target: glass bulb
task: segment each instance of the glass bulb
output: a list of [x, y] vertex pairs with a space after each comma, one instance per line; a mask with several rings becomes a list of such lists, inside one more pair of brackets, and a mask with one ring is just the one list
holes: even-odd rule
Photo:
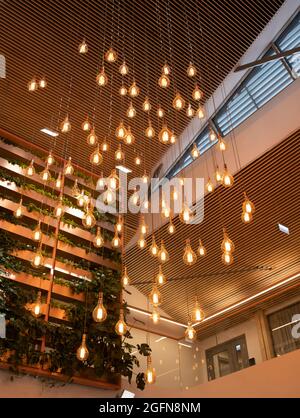
[[62, 175], [63, 174], [59, 173], [57, 178], [55, 182], [55, 187], [58, 189], [60, 189], [62, 185]]
[[119, 90], [119, 94], [122, 96], [126, 96], [127, 94], [127, 88], [123, 85], [122, 85]]
[[126, 114], [128, 118], [134, 118], [136, 115], [136, 111], [131, 101], [127, 110]]
[[170, 85], [170, 80], [168, 76], [169, 75], [162, 74], [159, 79], [158, 82], [159, 86], [162, 88], [168, 88]]
[[123, 122], [121, 121], [119, 125], [116, 130], [115, 134], [118, 139], [124, 139], [126, 137], [127, 133], [127, 131], [125, 127]]
[[159, 285], [163, 285], [167, 280], [165, 276], [162, 271], [162, 267], [160, 264], [159, 269], [159, 271], [156, 277], [156, 283]]
[[221, 183], [223, 179], [222, 173], [220, 171], [218, 165], [215, 173], [215, 178], [218, 183]]
[[110, 47], [108, 51], [105, 54], [105, 60], [110, 63], [114, 63], [117, 60], [118, 56], [116, 51], [111, 47]]
[[156, 285], [157, 284], [153, 284], [152, 290], [150, 294], [149, 295], [149, 303], [150, 303], [154, 306], [158, 306], [162, 303], [162, 299], [161, 294], [158, 289]]
[[137, 155], [135, 158], [135, 160], [134, 160], [136, 165], [139, 165], [137, 166], [141, 165], [141, 160], [140, 156]]
[[64, 168], [64, 174], [67, 175], [72, 175], [74, 172], [74, 167], [72, 166], [72, 162], [71, 162], [72, 160], [70, 156], [68, 160], [68, 161]]
[[135, 142], [135, 138], [131, 130], [131, 129], [130, 125], [127, 130], [127, 134], [124, 139], [124, 143], [128, 145], [130, 145], [134, 143]]
[[104, 239], [102, 235], [101, 236], [101, 232], [100, 227], [97, 227], [97, 231], [96, 235], [93, 240], [93, 243], [94, 247], [99, 248], [103, 246], [104, 244]]
[[155, 131], [153, 127], [152, 126], [151, 121], [149, 121], [148, 124], [148, 126], [145, 131], [145, 136], [150, 139], [155, 137]]
[[131, 201], [134, 205], [138, 205], [139, 203], [139, 194], [136, 192], [134, 192], [131, 197], [131, 199], [130, 197]]
[[117, 232], [115, 232], [115, 234], [112, 240], [112, 246], [115, 248], [119, 248], [121, 245], [121, 239], [119, 237]]
[[191, 155], [193, 159], [197, 159], [200, 155], [200, 152], [195, 143], [194, 142], [193, 147], [191, 153]]
[[170, 218], [170, 222], [168, 228], [168, 232], [171, 234], [175, 233], [175, 227]]
[[38, 88], [38, 83], [35, 77], [33, 79], [29, 81], [27, 85], [28, 89], [28, 91], [32, 92], [37, 90]]
[[78, 198], [80, 194], [80, 189], [79, 191], [78, 182], [76, 178], [73, 185], [73, 186], [71, 190], [71, 193], [72, 197]]
[[141, 234], [145, 235], [147, 233], [148, 227], [145, 222], [144, 217], [142, 217], [140, 225], [140, 230]]
[[219, 150], [224, 152], [226, 150], [227, 146], [225, 141], [221, 138], [218, 140], [218, 144]]
[[201, 257], [204, 256], [206, 256], [207, 251], [202, 242], [200, 238], [199, 243], [198, 252]]
[[105, 86], [108, 82], [108, 78], [105, 72], [105, 70], [103, 66], [101, 70], [97, 75], [96, 78], [96, 82], [97, 82], [99, 86]]
[[203, 119], [205, 116], [205, 111], [203, 106], [199, 105], [198, 110], [197, 108], [196, 114], [199, 119]]
[[121, 233], [123, 229], [123, 224], [121, 216], [120, 217], [119, 215], [118, 220], [115, 226], [115, 230], [119, 233]]
[[97, 185], [99, 189], [99, 190], [103, 190], [106, 184], [106, 181], [104, 177], [103, 178], [103, 174], [102, 172], [98, 180]]
[[140, 91], [140, 90], [135, 81], [134, 80], [132, 84], [129, 88], [128, 92], [129, 96], [133, 98], [138, 96]]
[[190, 341], [194, 341], [196, 337], [196, 332], [194, 328], [192, 326], [191, 322], [189, 322], [185, 332], [185, 338]]
[[228, 265], [229, 265], [233, 264], [234, 260], [234, 258], [232, 254], [227, 252], [224, 252], [222, 255], [222, 260], [223, 264]]
[[41, 248], [40, 247], [34, 255], [33, 260], [32, 258], [31, 263], [32, 267], [37, 268], [38, 268], [42, 267], [44, 262], [44, 258], [42, 254]]
[[177, 139], [176, 134], [175, 136], [174, 132], [172, 132], [170, 138], [170, 142], [171, 144], [175, 144]]
[[40, 173], [40, 175], [43, 181], [45, 181], [45, 182], [50, 180], [51, 178], [51, 174], [49, 170], [48, 171], [48, 166], [46, 166], [44, 170]]
[[185, 264], [191, 266], [195, 264], [197, 260], [197, 256], [195, 252], [192, 249], [189, 240], [186, 240], [186, 245], [184, 251], [183, 260]]
[[198, 301], [196, 297], [196, 299], [195, 304], [192, 313], [192, 320], [195, 322], [202, 322], [205, 317], [204, 311], [201, 309]]
[[143, 203], [143, 207], [146, 209], [148, 209], [150, 205], [148, 200], [144, 200]]
[[34, 161], [35, 160], [31, 160], [30, 164], [28, 166], [25, 170], [25, 174], [28, 176], [33, 176], [35, 174]]
[[145, 112], [149, 112], [151, 109], [151, 104], [148, 97], [146, 97], [143, 103], [143, 111]]
[[47, 157], [46, 162], [48, 166], [52, 166], [50, 165], [54, 164], [55, 161], [53, 156], [51, 151]]
[[162, 68], [162, 74], [166, 75], [170, 75], [171, 71], [171, 68], [170, 67], [166, 62]]
[[89, 145], [93, 146], [97, 144], [98, 140], [98, 138], [95, 132], [95, 131], [94, 127], [93, 127], [90, 132], [88, 136], [87, 137], [87, 141], [88, 145]]
[[234, 178], [233, 177], [229, 172], [225, 163], [224, 167], [225, 169], [223, 174], [222, 183], [225, 188], [228, 188], [232, 186], [234, 182]]
[[106, 203], [107, 204], [111, 204], [115, 201], [116, 195], [115, 197], [115, 192], [109, 189], [107, 189], [104, 194], [104, 200]]
[[141, 234], [139, 239], [138, 242], [137, 242], [140, 249], [144, 249], [145, 248], [147, 244], [145, 238], [143, 237], [145, 236]]
[[98, 323], [103, 322], [106, 320], [107, 316], [107, 311], [103, 304], [103, 292], [99, 292], [98, 301], [98, 302], [92, 313], [93, 320]]
[[122, 161], [124, 158], [124, 154], [120, 145], [119, 146], [115, 153], [115, 160], [120, 161]]
[[39, 220], [38, 224], [34, 230], [33, 232], [32, 239], [36, 242], [37, 242], [41, 241], [42, 237], [41, 225], [41, 221]]
[[62, 121], [60, 125], [60, 129], [62, 133], [67, 133], [71, 131], [71, 123], [70, 123], [68, 115], [67, 115], [63, 121]]
[[89, 355], [89, 352], [86, 345], [86, 334], [83, 334], [82, 336], [82, 340], [81, 344], [77, 350], [76, 352], [76, 356], [79, 361], [83, 361], [82, 362], [87, 360]]
[[105, 138], [101, 145], [101, 149], [103, 152], [107, 152], [109, 149], [109, 145], [106, 141]]
[[163, 126], [160, 132], [158, 137], [161, 143], [167, 144], [170, 140], [172, 134], [170, 130], [168, 129], [167, 125], [163, 125]]
[[160, 318], [160, 314], [157, 307], [155, 306], [153, 306], [152, 314], [151, 317], [154, 324], [157, 324], [159, 322]]
[[121, 279], [122, 284], [124, 287], [129, 285], [130, 283], [130, 279], [127, 272], [127, 268], [125, 265], [124, 270], [124, 272]]
[[159, 248], [156, 243], [154, 234], [152, 237], [152, 241], [151, 245], [149, 249], [150, 254], [155, 257], [157, 257], [158, 256]]
[[127, 331], [127, 326], [124, 320], [124, 316], [123, 311], [124, 310], [120, 309], [120, 315], [119, 320], [116, 325], [115, 328], [116, 333], [121, 336], [123, 336]]
[[196, 85], [192, 93], [192, 96], [195, 101], [197, 101], [201, 100], [201, 99], [203, 95], [203, 94], [198, 85]]
[[19, 204], [17, 208], [14, 212], [14, 217], [18, 219], [22, 217], [23, 215], [23, 210], [22, 203], [23, 201], [21, 197]]
[[83, 131], [88, 132], [91, 130], [91, 124], [89, 120], [88, 115], [82, 124], [81, 127]]
[[159, 260], [163, 263], [167, 262], [169, 259], [169, 255], [164, 245], [163, 240], [161, 240], [161, 247], [158, 253], [158, 256]]
[[89, 207], [84, 215], [82, 219], [82, 223], [85, 228], [89, 229], [94, 227], [96, 223], [96, 220], [93, 214], [93, 211], [91, 207]]
[[83, 189], [77, 199], [77, 203], [79, 207], [84, 207], [84, 206], [86, 202], [86, 197], [84, 193], [84, 191]]
[[164, 113], [165, 113], [163, 109], [159, 106], [157, 110], [157, 115], [159, 118], [163, 118], [164, 117]]
[[242, 208], [244, 212], [253, 214], [255, 211], [255, 207], [253, 203], [253, 202], [250, 201], [245, 192], [244, 191], [244, 196], [245, 200], [244, 200]]
[[109, 177], [108, 178], [108, 187], [112, 190], [117, 190], [119, 189], [120, 181], [116, 171], [116, 169], [113, 169]]
[[102, 161], [103, 163], [103, 158], [101, 152], [100, 154], [99, 146], [99, 144], [95, 151], [91, 154], [90, 159], [91, 164], [96, 165], [101, 165]]
[[214, 191], [214, 186], [209, 177], [207, 184], [206, 185], [206, 189], [208, 193], [210, 193]]
[[174, 187], [172, 195], [173, 200], [176, 201], [178, 200], [178, 192], [176, 188]]
[[47, 87], [47, 81], [45, 77], [43, 76], [39, 81], [39, 86], [42, 90], [43, 89]]
[[36, 302], [34, 304], [32, 309], [32, 313], [35, 317], [39, 317], [42, 313], [42, 306], [41, 295], [41, 291], [38, 291]]
[[189, 104], [186, 111], [186, 115], [191, 118], [194, 117], [195, 113], [195, 110], [193, 109], [191, 104], [189, 102]]
[[149, 384], [154, 384], [156, 380], [156, 374], [155, 370], [150, 363], [150, 364], [147, 365], [147, 368], [145, 374], [146, 383]]
[[58, 218], [62, 216], [64, 212], [65, 209], [64, 208], [62, 201], [62, 196], [60, 196], [59, 201], [54, 210], [53, 215], [54, 217]]
[[213, 129], [210, 129], [209, 136], [211, 142], [214, 142], [217, 138], [216, 134]]
[[223, 240], [221, 244], [221, 249], [223, 253], [233, 253], [235, 249], [235, 246], [233, 242], [228, 236], [225, 227], [223, 230]]
[[247, 224], [251, 223], [251, 222], [253, 218], [252, 213], [250, 213], [243, 211], [241, 217], [243, 223]]
[[180, 221], [186, 224], [190, 223], [193, 218], [193, 213], [192, 211], [186, 203], [184, 203], [180, 213], [179, 214]]
[[191, 78], [196, 76], [197, 72], [196, 67], [191, 63], [190, 63], [187, 69], [187, 76]]
[[166, 218], [169, 218], [171, 214], [171, 211], [169, 207], [164, 207], [166, 208], [163, 208], [162, 212], [162, 216]]
[[145, 170], [144, 173], [142, 177], [142, 180], [144, 184], [147, 184], [149, 180], [149, 178]]
[[79, 53], [82, 54], [86, 54], [88, 51], [88, 46], [84, 38], [83, 41], [79, 44], [78, 49]]
[[125, 61], [125, 59], [119, 68], [119, 71], [122, 76], [126, 76], [129, 72], [129, 69]]
[[181, 93], [177, 93], [174, 99], [173, 100], [172, 104], [174, 109], [179, 111], [183, 109], [185, 105], [185, 101], [180, 94]]

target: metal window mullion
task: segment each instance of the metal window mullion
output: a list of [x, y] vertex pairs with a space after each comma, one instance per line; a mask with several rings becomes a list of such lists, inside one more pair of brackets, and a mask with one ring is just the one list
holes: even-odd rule
[[[292, 80], [296, 80], [297, 77], [295, 75], [293, 71], [293, 69], [290, 64], [288, 60], [287, 61], [287, 57], [283, 57], [280, 61], [281, 61], [284, 67], [288, 73]], [[277, 53], [283, 52], [280, 48], [276, 43], [276, 41], [271, 44], [273, 50]]]

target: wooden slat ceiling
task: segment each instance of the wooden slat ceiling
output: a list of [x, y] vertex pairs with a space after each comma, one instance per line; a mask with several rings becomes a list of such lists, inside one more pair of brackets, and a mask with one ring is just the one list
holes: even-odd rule
[[[166, 148], [155, 139], [151, 141], [143, 136], [148, 121], [141, 108], [144, 97], [148, 95], [153, 105], [151, 119], [157, 133], [159, 127], [156, 112], [158, 102], [167, 112], [166, 119], [178, 136], [189, 122], [184, 112], [177, 113], [170, 106], [176, 88], [187, 100], [190, 96], [195, 82], [186, 77], [186, 69], [193, 53], [194, 63], [201, 73], [197, 80], [205, 93], [204, 101], [220, 83], [283, 3], [283, 0], [244, 1], [236, 0], [221, 1], [216, 0], [187, 2], [179, 0], [173, 1], [152, 0], [144, 1], [107, 0], [103, 1], [93, 0], [86, 1], [76, 0], [32, 0], [16, 1], [0, 1], [0, 52], [5, 55], [7, 62], [7, 80], [0, 80], [0, 127], [48, 150], [51, 146], [61, 156], [72, 156], [74, 163], [91, 170], [88, 158], [91, 152], [80, 126], [86, 114], [93, 115], [95, 106], [95, 120], [96, 132], [101, 139], [109, 134], [110, 116], [112, 132], [110, 136], [111, 150], [104, 158], [103, 166], [94, 170], [98, 174], [102, 169], [107, 176], [114, 164], [114, 152], [117, 142], [114, 136], [115, 129], [121, 118], [126, 119], [125, 112], [129, 102], [128, 96], [122, 101], [118, 93], [122, 81], [118, 70], [123, 53], [132, 72], [125, 80], [125, 84], [131, 84], [134, 69], [136, 81], [141, 89], [141, 94], [134, 102], [138, 115], [131, 125], [137, 140], [135, 146], [126, 147], [126, 164], [132, 166], [135, 153], [143, 154], [145, 165], [134, 170], [134, 175], [142, 174], [144, 167], [149, 171], [162, 155]], [[114, 47], [119, 52], [119, 61], [114, 64], [106, 64], [106, 70], [110, 84], [100, 91], [96, 86], [95, 77], [103, 53], [110, 45], [111, 35]], [[55, 146], [51, 138], [39, 132], [42, 127], [56, 128], [59, 120], [63, 119], [67, 111], [68, 103], [73, 129], [67, 138], [60, 134]], [[171, 87], [164, 92], [156, 86], [165, 57], [172, 67]], [[27, 92], [27, 82], [34, 76], [45, 75], [48, 81], [47, 90], [31, 93]], [[89, 44], [89, 53], [84, 56], [78, 54], [77, 48], [84, 36]], [[70, 95], [70, 81], [72, 77], [72, 86]]]
[[[263, 290], [295, 273], [300, 272], [300, 179], [299, 175], [300, 139], [300, 130], [245, 168], [235, 176], [235, 185], [230, 189], [219, 188], [212, 194], [205, 196], [204, 221], [198, 225], [183, 225], [177, 217], [174, 221], [176, 232], [174, 236], [168, 234], [165, 225], [156, 234], [156, 240], [163, 238], [171, 259], [162, 268], [168, 279], [190, 278], [186, 280], [173, 280], [161, 287], [163, 302], [162, 308], [176, 320], [186, 322], [188, 314], [187, 301], [191, 311], [195, 294], [199, 295], [199, 300], [207, 316], [215, 313]], [[127, 254], [126, 262], [130, 276], [139, 289], [147, 295], [150, 293], [152, 280], [158, 269], [158, 262], [150, 256], [148, 250], [141, 250], [134, 246]], [[198, 247], [198, 239], [202, 239], [207, 249], [207, 257], [199, 259], [194, 266], [189, 267], [184, 264], [182, 258], [186, 238], [190, 238], [194, 252]], [[224, 266], [221, 261], [221, 245], [223, 224], [227, 228], [229, 236], [236, 245], [235, 262], [232, 266]], [[244, 190], [256, 206], [253, 223], [245, 226], [241, 221], [241, 210]], [[286, 235], [278, 230], [278, 222], [290, 228], [290, 235]], [[148, 237], [148, 249], [152, 237]], [[138, 285], [144, 280], [148, 283]]]

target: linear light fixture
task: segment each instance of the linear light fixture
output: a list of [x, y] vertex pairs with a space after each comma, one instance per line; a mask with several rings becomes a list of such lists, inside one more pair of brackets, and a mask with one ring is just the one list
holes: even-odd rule
[[191, 349], [193, 347], [190, 345], [186, 344], [179, 342], [178, 341], [178, 345], [186, 347]]
[[47, 128], [42, 128], [41, 131], [42, 132], [52, 137], [56, 137], [60, 134], [58, 132], [51, 130]]
[[272, 329], [271, 332], [272, 330], [272, 332], [288, 326], [299, 322], [300, 320], [300, 319], [297, 319], [282, 325]]
[[122, 165], [118, 165], [117, 167], [116, 165], [116, 168], [126, 174], [131, 173], [132, 171], [132, 170]]
[[154, 341], [157, 343], [167, 338], [168, 337], [163, 337], [165, 336], [161, 337]]

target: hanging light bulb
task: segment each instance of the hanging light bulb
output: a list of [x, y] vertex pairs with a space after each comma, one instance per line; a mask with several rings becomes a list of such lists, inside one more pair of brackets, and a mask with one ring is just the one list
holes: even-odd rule
[[193, 109], [191, 104], [189, 103], [186, 111], [186, 115], [191, 118], [194, 117], [195, 113], [194, 109]]
[[140, 232], [143, 236], [144, 235], [147, 233], [148, 227], [146, 223], [145, 224], [145, 220], [143, 216], [141, 219], [140, 227], [139, 230], [140, 228]]
[[40, 174], [40, 175], [43, 181], [45, 181], [45, 182], [50, 180], [51, 178], [51, 174], [48, 168], [48, 166], [47, 164], [45, 168]]
[[158, 306], [162, 303], [162, 299], [161, 294], [158, 289], [156, 285], [157, 284], [153, 284], [152, 290], [149, 295], [149, 303], [153, 305], [154, 306]]
[[88, 115], [81, 125], [82, 130], [86, 132], [89, 132], [91, 129], [91, 124], [89, 120]]
[[119, 94], [122, 96], [126, 96], [127, 94], [127, 90], [126, 86], [125, 86], [122, 84], [119, 90]]
[[126, 114], [128, 118], [134, 118], [136, 115], [136, 110], [133, 105], [132, 102], [133, 101], [131, 101], [127, 110]]
[[80, 191], [78, 185], [78, 181], [79, 180], [75, 179], [73, 186], [71, 190], [71, 194], [72, 196], [73, 197], [77, 199], [80, 197]]
[[149, 180], [149, 178], [145, 170], [144, 173], [142, 177], [142, 180], [144, 184], [147, 184]]
[[63, 121], [62, 121], [60, 125], [60, 129], [62, 133], [67, 133], [71, 131], [71, 123], [70, 123], [68, 115], [67, 115]]
[[79, 44], [78, 49], [79, 53], [82, 54], [86, 54], [88, 51], [88, 46], [84, 38], [83, 41]]
[[250, 213], [243, 211], [241, 217], [243, 223], [247, 224], [251, 223], [251, 222], [253, 218], [252, 213]]
[[207, 183], [206, 184], [206, 189], [208, 193], [210, 193], [214, 191], [214, 186], [210, 178], [209, 178]]
[[103, 66], [102, 68], [99, 73], [98, 73], [96, 77], [96, 81], [98, 84], [98, 85], [102, 87], [103, 86], [107, 85], [108, 81], [108, 78], [105, 72], [105, 70]]
[[117, 174], [116, 169], [112, 169], [110, 176], [108, 178], [108, 187], [112, 190], [118, 190], [120, 185], [120, 180]]
[[107, 311], [103, 304], [103, 292], [100, 291], [99, 294], [98, 298], [98, 302], [92, 313], [93, 320], [98, 323], [103, 322], [106, 320], [107, 316]]
[[97, 232], [93, 240], [93, 243], [94, 247], [99, 248], [103, 246], [104, 244], [104, 239], [101, 233], [100, 227], [97, 227]]
[[165, 195], [164, 191], [162, 191], [162, 193], [161, 206], [162, 210], [166, 208], [167, 204], [166, 202]]
[[199, 105], [198, 110], [197, 108], [196, 114], [199, 119], [203, 119], [205, 116], [205, 111], [203, 106]]
[[162, 216], [166, 218], [169, 218], [171, 216], [171, 212], [170, 208], [166, 206], [166, 208], [165, 206], [162, 210]]
[[143, 201], [143, 207], [146, 209], [148, 209], [150, 205], [149, 201], [146, 199]]
[[115, 234], [113, 238], [111, 243], [113, 248], [117, 248], [121, 247], [121, 240], [118, 235], [117, 231], [115, 231]]
[[163, 118], [165, 113], [163, 109], [159, 106], [157, 110], [157, 115], [159, 118]]
[[122, 161], [124, 158], [124, 152], [122, 150], [121, 145], [119, 145], [115, 153], [115, 160], [120, 161]]
[[99, 190], [103, 190], [106, 185], [106, 180], [103, 176], [103, 172], [102, 172], [98, 180], [97, 185], [99, 189]]
[[34, 230], [32, 235], [32, 239], [36, 242], [40, 242], [42, 238], [41, 224], [41, 220], [39, 220], [38, 224]]
[[55, 187], [58, 189], [60, 189], [62, 185], [62, 176], [61, 171], [58, 175], [58, 176], [55, 182]]
[[114, 63], [117, 60], [118, 56], [116, 51], [111, 47], [110, 47], [108, 51], [105, 54], [105, 60], [110, 63]]
[[178, 199], [178, 192], [176, 188], [175, 187], [173, 188], [172, 197], [173, 201], [177, 201]]
[[86, 336], [85, 332], [82, 336], [82, 339], [81, 344], [77, 350], [76, 352], [76, 356], [78, 360], [83, 362], [87, 360], [89, 355], [89, 352], [86, 345]]
[[175, 227], [172, 221], [171, 217], [170, 216], [170, 220], [168, 228], [168, 232], [171, 234], [175, 233]]
[[131, 130], [131, 128], [129, 125], [127, 129], [127, 134], [124, 139], [124, 143], [128, 145], [132, 145], [135, 141], [135, 138]]
[[189, 239], [186, 240], [186, 245], [184, 251], [183, 260], [186, 265], [191, 266], [195, 264], [197, 260], [197, 256], [195, 252], [192, 249]]
[[171, 144], [175, 144], [177, 139], [177, 138], [174, 132], [171, 132], [170, 141]]
[[214, 142], [217, 138], [216, 134], [213, 129], [210, 129], [209, 136], [211, 142]]
[[69, 156], [68, 161], [64, 168], [64, 174], [67, 175], [72, 175], [74, 172], [74, 168], [71, 161], [72, 161], [72, 158], [70, 157]]
[[166, 62], [162, 68], [162, 74], [166, 75], [170, 75], [171, 71], [171, 68], [170, 67]]
[[22, 208], [23, 199], [21, 198], [18, 206], [14, 212], [14, 217], [18, 219], [22, 217], [23, 215], [23, 206]]
[[165, 275], [164, 275], [162, 271], [162, 267], [163, 266], [159, 265], [159, 271], [156, 277], [156, 282], [158, 285], [162, 285], [166, 283], [167, 280]]
[[164, 245], [164, 243], [162, 239], [161, 241], [161, 245], [160, 249], [158, 253], [158, 257], [160, 261], [160, 262], [164, 263], [168, 261], [169, 259], [169, 255]]
[[122, 276], [121, 280], [123, 287], [128, 286], [130, 283], [130, 279], [127, 272], [127, 267], [125, 265], [124, 269], [124, 272]]
[[198, 148], [194, 142], [193, 147], [191, 153], [191, 155], [193, 159], [197, 159], [200, 155], [200, 152]]
[[218, 140], [218, 144], [219, 150], [223, 152], [225, 151], [227, 147], [226, 143], [223, 138], [220, 137]]
[[27, 85], [28, 89], [28, 91], [32, 92], [37, 90], [38, 88], [38, 83], [36, 78], [35, 77], [33, 78], [29, 81]]
[[160, 142], [164, 143], [162, 144], [167, 144], [170, 140], [172, 134], [170, 130], [169, 129], [165, 123], [162, 127], [161, 131], [159, 133], [158, 137]]
[[119, 233], [121, 233], [123, 229], [123, 224], [121, 216], [119, 215], [117, 223], [115, 225], [115, 230]]
[[197, 72], [196, 67], [192, 64], [194, 63], [190, 63], [187, 69], [187, 76], [191, 78], [196, 76]]
[[194, 341], [196, 337], [196, 332], [194, 328], [193, 327], [191, 322], [188, 322], [188, 325], [185, 332], [185, 336], [186, 340], [190, 341]]
[[150, 254], [154, 257], [157, 257], [158, 256], [159, 248], [156, 243], [154, 234], [152, 237], [152, 241], [151, 245], [149, 249]]
[[123, 336], [127, 331], [127, 326], [124, 320], [124, 314], [123, 309], [120, 309], [119, 321], [117, 323], [115, 327], [115, 330], [118, 335]]
[[144, 249], [145, 248], [147, 244], [143, 234], [141, 234], [139, 239], [137, 243], [140, 249]]
[[104, 194], [104, 202], [109, 205], [113, 203], [114, 202], [116, 197], [116, 193], [110, 189], [107, 189]]
[[223, 228], [223, 240], [221, 244], [221, 249], [223, 253], [233, 253], [235, 249], [235, 246], [232, 240], [229, 238], [225, 228]]
[[129, 87], [128, 92], [129, 96], [133, 98], [137, 97], [139, 95], [140, 91], [140, 90], [135, 81], [133, 81], [132, 85]]
[[38, 291], [37, 298], [32, 308], [32, 313], [35, 317], [39, 317], [42, 313], [42, 306], [41, 295], [41, 291]]
[[151, 104], [148, 97], [145, 97], [145, 99], [143, 103], [143, 111], [145, 112], [149, 112], [151, 109]]
[[218, 183], [221, 183], [223, 179], [223, 177], [221, 171], [220, 171], [218, 166], [216, 167], [215, 178]]
[[152, 366], [151, 356], [147, 356], [147, 368], [145, 373], [145, 377], [146, 383], [150, 384], [154, 384], [156, 380], [156, 372], [154, 368]]
[[32, 258], [31, 263], [32, 267], [37, 268], [38, 268], [42, 267], [44, 262], [44, 258], [42, 254], [41, 243], [37, 251], [34, 255], [33, 260]]
[[180, 186], [184, 186], [185, 182], [184, 177], [179, 177], [179, 180]]
[[242, 208], [244, 212], [251, 214], [253, 214], [255, 211], [255, 207], [253, 203], [253, 202], [250, 201], [246, 193], [244, 192], [244, 200]]
[[45, 77], [46, 76], [42, 76], [40, 80], [39, 81], [39, 86], [41, 89], [45, 89], [47, 86], [47, 81]]
[[157, 307], [155, 306], [153, 306], [152, 313], [151, 317], [154, 324], [157, 324], [159, 322], [160, 318], [160, 314]]
[[154, 127], [153, 129], [150, 119], [148, 122], [148, 126], [145, 131], [145, 136], [150, 139], [155, 137], [155, 132]]
[[59, 218], [63, 215], [65, 209], [64, 208], [62, 200], [62, 194], [59, 198], [58, 204], [56, 206], [54, 210], [53, 215], [54, 217]]
[[115, 134], [118, 139], [124, 139], [126, 137], [127, 133], [127, 131], [124, 125], [123, 121], [121, 121], [116, 130]]
[[120, 64], [119, 71], [122, 76], [126, 76], [129, 72], [129, 69], [125, 61], [125, 59], [121, 65]]
[[169, 75], [162, 74], [159, 79], [158, 82], [159, 86], [162, 88], [168, 88], [170, 85], [170, 80], [168, 76]]
[[222, 260], [223, 264], [228, 265], [229, 265], [233, 264], [234, 260], [234, 258], [232, 254], [227, 252], [224, 252], [222, 255]]
[[201, 240], [202, 239], [199, 239], [199, 243], [198, 252], [201, 257], [206, 256], [207, 251], [206, 250], [206, 249]]
[[98, 140], [98, 138], [95, 132], [95, 128], [93, 127], [90, 132], [88, 136], [87, 137], [87, 141], [88, 145], [89, 145], [93, 146], [97, 144]]
[[93, 207], [90, 205], [88, 205], [86, 212], [83, 217], [82, 219], [82, 223], [85, 228], [89, 229], [94, 227], [96, 223], [96, 220], [93, 213]]
[[141, 161], [142, 163], [141, 158], [139, 155], [137, 155], [134, 160], [136, 165], [139, 165], [137, 166], [141, 165]]
[[174, 109], [179, 111], [183, 109], [185, 105], [185, 101], [180, 94], [181, 93], [177, 93], [174, 99], [173, 100], [172, 104]]
[[137, 191], [135, 191], [130, 198], [131, 201], [133, 205], [137, 206], [139, 203], [139, 195]]
[[77, 203], [79, 207], [84, 207], [84, 206], [86, 202], [86, 197], [84, 191], [85, 190], [82, 190], [77, 199]]
[[223, 176], [222, 183], [225, 188], [228, 188], [232, 186], [234, 182], [234, 178], [233, 177], [229, 172], [225, 163], [224, 165], [224, 171]]
[[35, 174], [34, 161], [33, 159], [32, 159], [29, 165], [26, 167], [25, 172], [26, 176], [33, 176]]
[[192, 96], [195, 101], [197, 101], [201, 100], [201, 99], [203, 95], [203, 94], [198, 85], [196, 84], [194, 89], [192, 93]]
[[99, 145], [98, 145], [95, 151], [91, 154], [90, 159], [91, 164], [99, 166], [103, 162], [103, 158], [101, 153], [100, 152]]
[[186, 224], [190, 223], [193, 217], [193, 213], [192, 211], [186, 203], [185, 201], [183, 205], [183, 206], [179, 214], [179, 217], [180, 221]]
[[105, 138], [101, 145], [101, 149], [103, 152], [107, 152], [109, 149], [109, 145], [106, 140]]
[[205, 317], [204, 311], [201, 309], [198, 300], [198, 299], [196, 296], [194, 307], [192, 313], [192, 321], [195, 322], [202, 322]]

